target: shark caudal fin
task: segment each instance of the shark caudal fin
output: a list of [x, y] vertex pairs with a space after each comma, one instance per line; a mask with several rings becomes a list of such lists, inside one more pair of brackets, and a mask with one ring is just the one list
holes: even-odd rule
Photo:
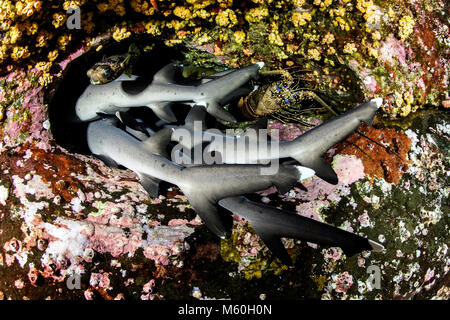
[[322, 124], [311, 129], [287, 144], [290, 151], [289, 156], [302, 164], [315, 170], [317, 175], [324, 180], [332, 184], [338, 184], [338, 177], [332, 168], [321, 156], [335, 145], [343, 140], [358, 129], [362, 121], [369, 125], [372, 124], [374, 116], [381, 105], [383, 100], [381, 98], [377, 98], [364, 103]]
[[291, 260], [280, 239], [285, 237], [313, 243], [320, 245], [332, 247], [340, 247], [348, 257], [365, 250], [381, 251], [383, 246], [373, 241], [350, 232], [314, 220], [297, 214], [251, 201], [241, 196], [237, 197], [230, 197], [219, 200], [219, 205], [228, 210], [239, 215], [248, 221], [252, 226], [261, 239], [273, 253], [285, 264], [291, 264]]
[[371, 126], [373, 125], [374, 117], [376, 110], [380, 108], [383, 103], [383, 99], [381, 98], [375, 98], [371, 100], [367, 103], [374, 104], [375, 104], [376, 108], [376, 109], [373, 109], [372, 113], [367, 117], [362, 120], [363, 121], [369, 126]]

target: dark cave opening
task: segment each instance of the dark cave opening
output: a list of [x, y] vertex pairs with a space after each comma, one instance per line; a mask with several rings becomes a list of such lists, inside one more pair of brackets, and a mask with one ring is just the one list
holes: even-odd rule
[[[140, 36], [127, 39], [120, 42], [110, 41], [102, 44], [102, 50], [97, 51], [95, 47], [89, 50], [69, 63], [64, 71], [60, 81], [55, 84], [51, 93], [47, 96], [45, 101], [48, 105], [49, 118], [52, 134], [57, 144], [71, 152], [85, 154], [90, 154], [85, 133], [90, 122], [81, 122], [75, 114], [75, 106], [78, 99], [91, 82], [86, 73], [93, 65], [107, 57], [126, 53], [131, 44], [136, 45], [142, 48], [149, 44], [148, 38]], [[182, 61], [184, 47], [168, 47], [161, 43], [152, 41], [152, 50], [147, 52], [142, 50], [132, 65], [131, 74], [138, 76], [143, 88], [150, 83], [155, 73], [168, 63]], [[136, 107], [129, 111], [130, 115], [143, 120], [150, 125], [156, 124], [159, 120], [148, 107]], [[190, 106], [177, 106], [177, 119], [182, 121], [189, 110]], [[181, 75], [177, 75], [177, 81], [183, 81]]]

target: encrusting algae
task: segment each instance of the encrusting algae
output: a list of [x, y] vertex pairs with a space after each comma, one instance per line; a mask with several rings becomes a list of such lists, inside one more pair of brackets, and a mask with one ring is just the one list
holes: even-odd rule
[[[446, 212], [449, 128], [444, 116], [434, 106], [448, 106], [448, 64], [450, 40], [443, 1], [396, 2], [363, 0], [189, 0], [185, 1], [151, 0], [0, 1], [0, 148], [1, 152], [0, 189], [0, 274], [8, 273], [0, 294], [0, 298], [52, 298], [64, 295], [75, 298], [134, 299], [176, 299], [190, 297], [194, 284], [206, 296], [222, 299], [240, 297], [352, 299], [431, 298], [448, 298], [448, 225]], [[149, 198], [134, 175], [125, 170], [107, 168], [101, 161], [68, 151], [55, 143], [45, 98], [63, 76], [69, 63], [92, 47], [101, 56], [107, 41], [115, 45], [133, 42], [136, 36], [149, 38], [146, 44], [151, 50], [155, 39], [186, 50], [185, 59], [197, 68], [240, 67], [262, 60], [267, 66], [263, 71], [280, 69], [303, 70], [312, 88], [337, 98], [333, 105], [338, 113], [374, 97], [383, 97], [385, 102], [374, 127], [360, 127], [366, 136], [385, 145], [385, 149], [356, 134], [336, 146], [325, 157], [347, 181], [334, 186], [315, 178], [305, 182], [308, 192], [295, 188], [283, 195], [268, 191], [261, 193], [260, 200], [379, 241], [387, 248], [383, 255], [366, 253], [353, 257], [345, 257], [340, 249], [284, 240], [284, 244], [296, 264], [291, 270], [276, 260], [244, 220], [235, 221], [231, 237], [214, 244], [214, 260], [195, 259], [187, 244], [208, 236], [185, 199], [170, 197]], [[393, 279], [377, 290], [367, 281], [369, 265], [379, 265], [383, 279]], [[62, 283], [76, 271], [82, 275], [83, 291], [69, 291]], [[80, 7], [80, 29], [68, 29], [67, 23], [74, 13]], [[305, 127], [284, 125], [288, 134], [304, 132]], [[269, 287], [261, 284], [275, 277], [278, 285]], [[13, 268], [23, 271], [21, 276], [11, 275]], [[310, 122], [317, 124], [324, 120], [315, 118]], [[212, 262], [220, 274], [211, 271]], [[421, 111], [425, 103], [433, 106]], [[271, 122], [273, 129], [282, 124]], [[208, 237], [204, 247], [212, 245]]]
[[[2, 42], [0, 49], [0, 73], [6, 73], [19, 64], [33, 66], [36, 60], [53, 64], [59, 59], [66, 57], [68, 51], [81, 42], [88, 47], [92, 44], [90, 37], [109, 32], [116, 41], [127, 39], [135, 33], [145, 31], [151, 36], [164, 38], [169, 46], [183, 43], [205, 48], [212, 46], [211, 52], [222, 57], [221, 61], [233, 67], [261, 60], [265, 61], [268, 67], [274, 69], [295, 65], [305, 68], [327, 67], [332, 70], [342, 63], [348, 64], [366, 85], [363, 89], [367, 98], [391, 95], [391, 87], [398, 87], [396, 93], [400, 98], [389, 100], [383, 110], [394, 117], [407, 115], [425, 103], [440, 104], [445, 98], [443, 94], [448, 86], [448, 79], [438, 81], [445, 72], [445, 56], [438, 52], [427, 54], [430, 32], [423, 46], [412, 44], [425, 41], [423, 33], [418, 31], [418, 23], [424, 25], [422, 13], [444, 9], [440, 2], [433, 4], [426, 2], [425, 7], [418, 4], [392, 4], [386, 1], [358, 0], [319, 0], [243, 1], [205, 1], [189, 0], [180, 5], [176, 2], [167, 0], [153, 1], [132, 0], [128, 8], [123, 0], [40, 1], [36, 0], [16, 1], [0, 0], [0, 27]], [[81, 29], [70, 30], [65, 25], [70, 15], [66, 10], [80, 8], [81, 18]], [[436, 47], [448, 52], [448, 34], [443, 36], [435, 34], [433, 40]], [[330, 88], [335, 86], [333, 76], [315, 78], [319, 86]], [[440, 29], [446, 28], [441, 16], [433, 13], [433, 28]], [[42, 73], [41, 85], [47, 85], [53, 80], [52, 74]], [[413, 78], [405, 77], [405, 71], [411, 68], [416, 68]], [[392, 44], [392, 37], [398, 37], [399, 44]]]

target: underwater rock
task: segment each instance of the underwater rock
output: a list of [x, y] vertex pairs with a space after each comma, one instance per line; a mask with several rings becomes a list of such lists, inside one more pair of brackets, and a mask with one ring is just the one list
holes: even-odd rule
[[[349, 5], [333, 4], [329, 9], [333, 9], [337, 30], [362, 23], [371, 30], [355, 28], [355, 37], [366, 40], [352, 46], [343, 33], [313, 35], [309, 30], [316, 29], [318, 19], [326, 13], [327, 2], [280, 13], [278, 22], [271, 21], [274, 2], [256, 4], [244, 16], [250, 30], [238, 30], [240, 15], [235, 16], [223, 6], [207, 18], [217, 25], [210, 35], [200, 30], [192, 40], [194, 46], [215, 53], [214, 62], [221, 61], [236, 67], [265, 56], [269, 67], [287, 66], [289, 61], [298, 65], [308, 56], [307, 61], [337, 61], [342, 57], [363, 84], [362, 90], [365, 97], [393, 95], [385, 111], [390, 116], [410, 116], [391, 122], [383, 116], [374, 127], [359, 127], [367, 136], [385, 146], [388, 152], [356, 133], [333, 148], [326, 156], [340, 178], [340, 184], [332, 186], [315, 177], [306, 183], [309, 192], [294, 188], [282, 196], [270, 190], [250, 195], [250, 199], [278, 206], [378, 241], [387, 248], [383, 253], [364, 252], [348, 259], [339, 248], [325, 248], [284, 239], [284, 245], [297, 263], [289, 269], [273, 258], [245, 220], [235, 217], [233, 233], [221, 242], [211, 236], [178, 189], [174, 188], [165, 197], [149, 198], [132, 171], [110, 168], [91, 156], [72, 151], [56, 142], [55, 124], [49, 120], [48, 99], [54, 89], [48, 83], [60, 80], [71, 62], [87, 50], [87, 46], [73, 47], [68, 55], [47, 62], [47, 48], [41, 62], [26, 70], [27, 53], [12, 61], [20, 52], [11, 48], [0, 48], [0, 62], [7, 51], [9, 55], [1, 66], [0, 91], [0, 294], [0, 299], [55, 299], [64, 297], [74, 299], [170, 299], [189, 298], [194, 294], [202, 298], [253, 298], [302, 299], [306, 298], [339, 299], [448, 299], [449, 239], [448, 223], [449, 117], [436, 106], [447, 105], [448, 67], [448, 26], [436, 17], [442, 9], [439, 1], [434, 3], [427, 14], [421, 1], [410, 4], [391, 17], [388, 4], [383, 8], [368, 1], [348, 1]], [[273, 122], [268, 125], [281, 130], [280, 139], [291, 140], [307, 129], [300, 125], [287, 125]], [[140, 26], [143, 31], [153, 35], [170, 28], [156, 20]], [[191, 20], [192, 12], [188, 7], [176, 7], [169, 14], [175, 17]], [[177, 41], [191, 31], [174, 22], [178, 29], [172, 40]], [[277, 27], [287, 16], [295, 18], [287, 31]], [[267, 36], [262, 45], [253, 43], [261, 27]], [[126, 28], [109, 35], [116, 39], [127, 38]], [[427, 103], [436, 105], [414, 113], [416, 107]], [[164, 11], [169, 2], [159, 1], [159, 10]], [[140, 12], [139, 1], [132, 1], [134, 10]], [[239, 54], [237, 61], [230, 58], [237, 50]], [[303, 33], [295, 25], [309, 27]], [[220, 32], [221, 28], [230, 29], [229, 35]], [[381, 23], [381, 17], [389, 17], [387, 24]], [[324, 119], [312, 117], [315, 125]], [[190, 61], [206, 56], [198, 53]], [[317, 43], [317, 52], [308, 46]], [[374, 270], [380, 281], [369, 274]], [[296, 5], [303, 6], [303, 1], [295, 1]], [[414, 15], [415, 23], [406, 18]], [[112, 12], [120, 8], [107, 8]]]

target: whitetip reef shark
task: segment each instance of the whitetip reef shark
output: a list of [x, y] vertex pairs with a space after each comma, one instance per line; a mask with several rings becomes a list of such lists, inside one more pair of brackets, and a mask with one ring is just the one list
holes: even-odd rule
[[[291, 265], [292, 261], [281, 241], [281, 237], [291, 238], [327, 246], [340, 246], [347, 256], [351, 256], [364, 250], [382, 251], [383, 246], [374, 241], [321, 222], [290, 212], [259, 203], [253, 202], [242, 196], [234, 196], [222, 199], [218, 201], [218, 205], [233, 213], [237, 214], [248, 221], [262, 240], [274, 255], [278, 257], [284, 264]], [[158, 133], [154, 138], [153, 145], [165, 146], [171, 130], [165, 129]], [[205, 109], [193, 107], [191, 114], [186, 118], [185, 125], [189, 128], [191, 124], [191, 120], [199, 118]], [[166, 152], [153, 148], [154, 152], [157, 152], [160, 156], [168, 157]], [[132, 124], [136, 119], [130, 118], [126, 120]], [[166, 137], [163, 140], [159, 139], [158, 135]]]
[[[203, 152], [207, 153], [215, 152], [220, 154], [221, 163], [235, 164], [264, 163], [268, 161], [278, 159], [291, 158], [297, 161], [303, 166], [313, 169], [318, 177], [332, 184], [337, 184], [338, 180], [337, 176], [333, 169], [322, 157], [322, 155], [353, 132], [364, 122], [368, 125], [372, 125], [374, 116], [377, 110], [382, 104], [382, 98], [375, 98], [352, 109], [320, 125], [313, 128], [291, 141], [276, 141], [278, 150], [276, 153], [268, 151], [272, 149], [272, 143], [269, 141], [263, 152], [239, 152], [234, 148], [240, 144], [243, 144], [248, 147], [248, 141], [246, 133], [240, 136], [228, 136], [212, 132], [205, 131], [201, 133], [202, 141], [212, 141]], [[186, 119], [185, 124], [181, 129], [188, 130], [194, 134], [194, 121], [201, 121], [203, 127], [205, 114], [201, 107], [196, 107], [191, 110]], [[177, 140], [176, 130], [173, 136], [174, 140], [179, 141], [185, 149], [193, 148], [194, 144], [186, 145], [186, 142]], [[236, 141], [230, 143], [226, 141], [231, 139]], [[231, 149], [227, 149], [227, 145], [234, 147]], [[249, 148], [244, 149], [248, 151]]]
[[115, 119], [106, 118], [92, 122], [88, 125], [87, 134], [88, 145], [92, 153], [98, 156], [107, 163], [113, 163], [121, 165], [133, 171], [138, 175], [143, 186], [150, 195], [157, 196], [159, 180], [165, 181], [178, 186], [206, 225], [208, 229], [221, 238], [225, 237], [227, 230], [219, 213], [216, 205], [219, 200], [230, 196], [255, 192], [264, 190], [274, 186], [282, 193], [285, 193], [300, 181], [314, 175], [314, 170], [299, 166], [281, 165], [276, 173], [270, 174], [262, 174], [265, 165], [254, 164], [234, 165], [207, 165], [195, 166], [186, 168], [167, 159], [167, 155], [164, 149], [171, 138], [174, 129], [168, 128], [159, 131], [150, 138], [142, 142], [114, 125]]
[[256, 78], [260, 69], [265, 65], [261, 61], [252, 65], [236, 70], [227, 70], [216, 77], [197, 86], [181, 85], [172, 83], [177, 65], [173, 63], [166, 66], [155, 74], [151, 83], [145, 86], [138, 80], [113, 81], [102, 85], [89, 85], [78, 99], [75, 108], [77, 117], [82, 121], [89, 121], [99, 119], [99, 114], [114, 114], [118, 111], [126, 111], [133, 107], [147, 106], [161, 119], [168, 123], [175, 122], [176, 118], [170, 107], [173, 102], [192, 103], [205, 106], [207, 112], [217, 118], [225, 121], [236, 122], [234, 116], [220, 106], [220, 102], [229, 98], [251, 79]]
[[219, 200], [218, 204], [229, 211], [237, 214], [248, 221], [264, 243], [284, 264], [291, 265], [292, 261], [281, 240], [283, 237], [296, 239], [322, 245], [341, 248], [347, 256], [351, 256], [362, 251], [367, 250], [380, 251], [384, 249], [381, 244], [358, 235], [306, 217], [291, 212], [248, 200], [245, 196], [237, 196], [235, 197], [229, 197]]

